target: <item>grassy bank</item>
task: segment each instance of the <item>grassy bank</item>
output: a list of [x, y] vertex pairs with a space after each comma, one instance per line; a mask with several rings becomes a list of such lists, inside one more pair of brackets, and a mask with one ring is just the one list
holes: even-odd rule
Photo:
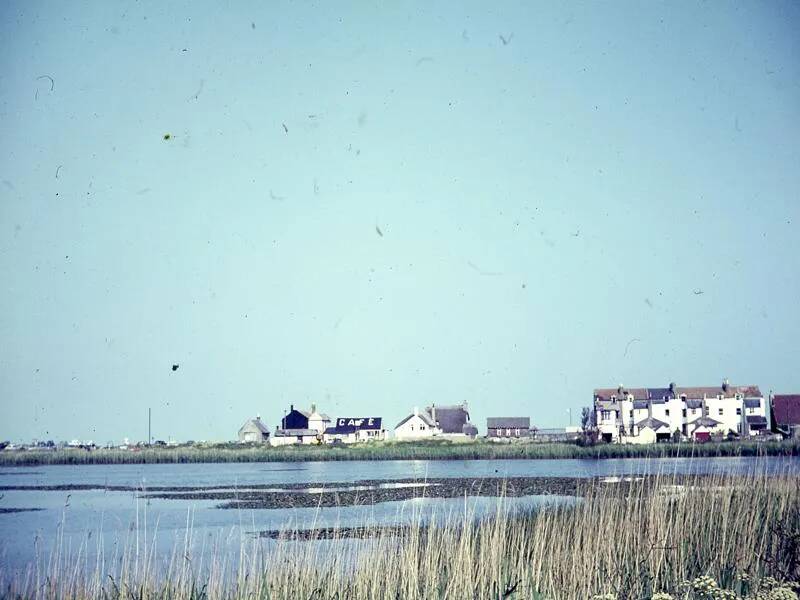
[[519, 514], [501, 510], [497, 515], [472, 522], [462, 512], [432, 524], [374, 530], [360, 545], [338, 541], [337, 552], [329, 551], [337, 541], [336, 532], [325, 531], [326, 542], [284, 540], [268, 546], [257, 539], [243, 540], [237, 561], [219, 553], [204, 558], [192, 554], [190, 544], [177, 544], [171, 561], [161, 563], [149, 553], [146, 534], [139, 552], [131, 545], [117, 560], [99, 564], [67, 554], [56, 544], [52, 555], [24, 576], [0, 581], [0, 596], [33, 598], [290, 599], [398, 599], [490, 598], [587, 599], [595, 597], [618, 600], [679, 598], [692, 599], [757, 598], [761, 600], [796, 599], [790, 585], [777, 584], [800, 578], [800, 484], [796, 478], [751, 476], [746, 478], [697, 478], [681, 484], [665, 476], [655, 485], [634, 482], [631, 486], [599, 484], [589, 490], [581, 503]]
[[604, 444], [586, 448], [575, 444], [541, 444], [525, 443], [503, 444], [480, 441], [465, 443], [438, 442], [381, 442], [346, 446], [289, 446], [279, 447], [228, 445], [179, 447], [173, 448], [145, 448], [137, 451], [109, 449], [85, 450], [36, 450], [0, 452], [0, 466], [22, 466], [56, 464], [196, 463], [223, 462], [332, 461], [361, 460], [420, 460], [429, 459], [452, 460], [489, 459], [596, 459], [645, 457], [650, 458], [685, 456], [708, 457], [741, 456], [800, 456], [800, 440], [762, 443], [748, 441], [698, 444], [609, 445]]

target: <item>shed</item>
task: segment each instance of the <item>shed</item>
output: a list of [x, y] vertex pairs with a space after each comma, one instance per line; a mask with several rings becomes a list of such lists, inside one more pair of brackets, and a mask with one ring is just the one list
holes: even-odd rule
[[238, 440], [242, 443], [263, 443], [268, 441], [270, 434], [268, 429], [261, 420], [259, 415], [256, 418], [247, 420], [238, 431]]

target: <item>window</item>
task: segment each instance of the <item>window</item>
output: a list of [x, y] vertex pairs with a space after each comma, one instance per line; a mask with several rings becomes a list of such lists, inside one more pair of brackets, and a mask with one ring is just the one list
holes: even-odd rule
[[668, 417], [670, 413], [669, 409], [665, 409], [665, 416], [667, 416]]
[[742, 413], [741, 408], [736, 407], [738, 408], [736, 408], [736, 413], [737, 415], [741, 415]]
[[631, 419], [634, 417], [634, 410], [630, 410], [629, 413], [630, 413], [629, 415]]
[[724, 410], [721, 406], [718, 410], [718, 414], [720, 415], [723, 415]]
[[682, 416], [685, 417], [687, 416], [687, 411], [686, 409], [682, 409]]

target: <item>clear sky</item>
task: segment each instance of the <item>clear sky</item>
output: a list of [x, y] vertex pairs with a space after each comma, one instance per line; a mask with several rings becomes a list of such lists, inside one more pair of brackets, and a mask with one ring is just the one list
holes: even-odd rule
[[153, 407], [154, 438], [231, 440], [244, 419], [259, 414], [273, 428], [289, 405], [316, 405], [332, 416], [383, 416], [390, 428], [417, 405], [469, 402], [474, 422], [485, 432], [485, 417], [529, 415], [537, 426], [563, 426], [592, 400], [592, 387], [680, 385], [759, 384], [763, 391], [800, 392], [800, 3], [748, 2], [436, 3], [51, 2], [5, 1], [0, 10], [0, 439], [146, 439], [147, 407]]

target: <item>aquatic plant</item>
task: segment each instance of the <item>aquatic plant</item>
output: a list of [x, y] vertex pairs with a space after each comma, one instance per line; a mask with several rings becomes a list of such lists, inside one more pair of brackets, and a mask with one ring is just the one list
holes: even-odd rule
[[361, 540], [348, 539], [346, 532], [294, 535], [291, 527], [281, 539], [267, 543], [258, 536], [243, 539], [237, 556], [233, 558], [217, 545], [198, 552], [189, 521], [183, 544], [176, 544], [170, 561], [164, 562], [155, 557], [153, 531], [136, 529], [120, 554], [107, 562], [88, 560], [85, 546], [70, 555], [56, 531], [50, 554], [24, 574], [11, 577], [0, 571], [0, 594], [6, 597], [49, 598], [276, 599], [280, 598], [353, 599], [511, 598], [633, 600], [689, 600], [739, 598], [750, 600], [795, 600], [800, 569], [782, 538], [800, 530], [800, 484], [796, 477], [753, 474], [746, 476], [681, 477], [660, 473], [654, 482], [592, 483], [579, 503], [526, 512], [506, 510], [501, 496], [497, 513], [491, 517], [458, 514], [423, 524], [421, 520], [401, 528], [375, 528]]

